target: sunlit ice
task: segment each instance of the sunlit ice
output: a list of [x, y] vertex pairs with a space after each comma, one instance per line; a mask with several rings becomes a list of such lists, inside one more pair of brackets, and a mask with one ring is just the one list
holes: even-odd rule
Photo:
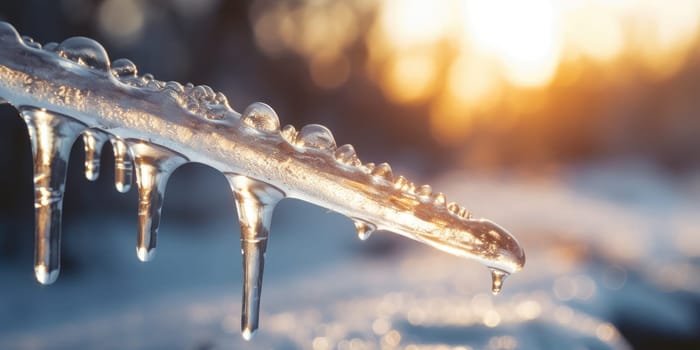
[[[533, 105], [532, 101], [546, 99], [547, 91], [558, 83], [575, 84], [585, 67], [608, 67], [604, 80], [623, 80], [640, 74], [653, 80], [669, 79], [682, 68], [696, 44], [700, 11], [700, 1], [686, 0], [670, 3], [658, 0], [631, 1], [527, 0], [466, 1], [448, 0], [429, 2], [413, 0], [388, 0], [380, 2], [356, 2], [339, 12], [335, 1], [317, 1], [275, 6], [252, 16], [256, 26], [256, 40], [263, 50], [273, 55], [287, 51], [296, 52], [307, 60], [313, 80], [321, 89], [336, 89], [346, 83], [350, 76], [360, 74], [362, 65], [366, 74], [381, 90], [387, 99], [401, 105], [428, 106], [432, 136], [441, 143], [450, 144], [462, 140], [476, 121], [486, 118], [497, 124], [505, 124], [505, 119], [494, 120], [493, 114], [508, 114], [502, 111], [510, 105], [519, 110]], [[356, 23], [348, 30], [307, 30], [312, 18], [333, 16], [333, 23]], [[351, 74], [347, 73], [349, 54], [358, 43], [366, 48], [367, 56], [362, 62], [353, 64]], [[317, 67], [318, 55], [324, 53], [328, 67], [341, 67], [340, 73], [327, 72], [329, 79], [324, 79]], [[316, 44], [312, 50], [306, 33], [311, 36]]]

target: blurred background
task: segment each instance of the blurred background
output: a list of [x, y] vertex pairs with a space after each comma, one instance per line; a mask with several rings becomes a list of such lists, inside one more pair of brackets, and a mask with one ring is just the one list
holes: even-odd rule
[[0, 277], [0, 348], [130, 348], [421, 349], [698, 349], [700, 343], [700, 0], [433, 1], [405, 0], [361, 1], [313, 0], [280, 1], [160, 0], [32, 0], [0, 3], [0, 18], [42, 44], [78, 35], [94, 38], [104, 45], [112, 59], [127, 57], [158, 79], [205, 84], [225, 93], [236, 111], [258, 100], [274, 107], [283, 124], [321, 123], [331, 128], [338, 144], [353, 143], [363, 162], [390, 162], [394, 172], [431, 185], [476, 213], [506, 226], [523, 243], [529, 260], [524, 271], [509, 278], [501, 296], [491, 297], [487, 269], [381, 231], [366, 242], [356, 241], [351, 220], [299, 201], [284, 200], [274, 215], [263, 296], [261, 332], [252, 343], [244, 344], [238, 335], [240, 284], [239, 232], [225, 178], [206, 166], [188, 164], [176, 172], [168, 185], [158, 257], [153, 263], [140, 264], [134, 254], [136, 191], [122, 195], [113, 190], [113, 157], [105, 147], [101, 179], [92, 184], [82, 177], [82, 143], [76, 143], [71, 158], [64, 211], [63, 274], [56, 284], [45, 288], [32, 280], [33, 224], [31, 156], [25, 125], [11, 106], [0, 105]]

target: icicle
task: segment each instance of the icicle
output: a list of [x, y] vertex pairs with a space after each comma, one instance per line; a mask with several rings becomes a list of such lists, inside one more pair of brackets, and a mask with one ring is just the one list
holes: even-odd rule
[[97, 180], [100, 172], [100, 159], [101, 151], [108, 137], [107, 135], [96, 130], [88, 130], [83, 132], [83, 139], [85, 155], [85, 175], [86, 179], [93, 181]]
[[115, 187], [119, 192], [124, 193], [128, 192], [131, 188], [133, 172], [133, 166], [132, 157], [126, 144], [122, 139], [114, 137], [110, 138], [110, 140], [113, 150], [115, 161]]
[[134, 161], [137, 185], [139, 194], [138, 217], [138, 224], [137, 255], [140, 260], [145, 262], [151, 260], [155, 254], [157, 235], [165, 190], [168, 179], [174, 170], [188, 161], [185, 157], [173, 151], [138, 140], [130, 139], [126, 141], [134, 155]]
[[234, 196], [241, 228], [241, 240], [243, 259], [243, 292], [241, 326], [243, 339], [250, 340], [253, 336], [258, 327], [261, 290], [264, 267], [264, 260], [273, 210], [277, 203], [284, 197], [284, 193], [272, 186], [246, 177], [234, 174], [225, 174], [231, 186]]
[[358, 235], [358, 238], [363, 241], [364, 241], [370, 238], [371, 234], [376, 230], [376, 226], [370, 223], [368, 223], [358, 219], [354, 219], [353, 221]]
[[35, 216], [36, 225], [35, 230], [35, 274], [38, 281], [43, 284], [52, 284], [58, 276], [60, 269], [60, 245], [62, 204], [65, 185], [66, 170], [72, 145], [79, 135], [86, 128], [83, 124], [69, 117], [40, 109], [28, 108], [21, 108], [21, 114], [27, 125], [31, 142], [34, 164]]
[[509, 275], [508, 273], [499, 269], [493, 268], [489, 268], [490, 272], [491, 272], [492, 282], [492, 292], [494, 295], [498, 295], [501, 291], [502, 290], [503, 282]]

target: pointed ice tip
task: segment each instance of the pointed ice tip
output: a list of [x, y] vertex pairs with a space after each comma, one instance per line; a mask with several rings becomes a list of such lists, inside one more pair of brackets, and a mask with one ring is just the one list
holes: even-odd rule
[[154, 248], [153, 248], [149, 250], [146, 248], [142, 247], [138, 247], [136, 248], [138, 259], [143, 262], [148, 262], [155, 258], [156, 249]]
[[44, 285], [49, 285], [53, 283], [57, 280], [59, 273], [58, 269], [49, 272], [45, 265], [39, 265], [35, 267], [35, 275], [38, 282]]
[[256, 331], [256, 329], [253, 329], [249, 327], [244, 327], [246, 326], [242, 327], [242, 336], [244, 340], [248, 341], [252, 340], [255, 335]]
[[122, 182], [116, 182], [115, 185], [116, 190], [121, 193], [126, 193], [130, 190], [131, 186], [130, 184], [120, 183]]

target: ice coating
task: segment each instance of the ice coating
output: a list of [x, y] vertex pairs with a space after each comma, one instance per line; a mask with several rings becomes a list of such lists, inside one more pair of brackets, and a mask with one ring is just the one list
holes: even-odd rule
[[86, 38], [71, 38], [49, 50], [28, 46], [9, 24], [0, 22], [0, 98], [19, 108], [27, 123], [33, 145], [37, 210], [37, 258], [35, 271], [40, 283], [50, 283], [56, 278], [59, 268], [60, 217], [66, 166], [71, 145], [80, 134], [87, 135], [86, 152], [91, 155], [92, 177], [96, 172], [98, 135], [108, 137], [115, 153], [115, 185], [122, 193], [129, 189], [133, 169], [136, 173], [139, 196], [137, 254], [142, 261], [153, 257], [163, 195], [169, 174], [187, 161], [207, 164], [225, 174], [231, 184], [241, 225], [244, 277], [242, 334], [251, 338], [257, 328], [265, 249], [269, 232], [269, 218], [277, 201], [283, 197], [297, 198], [328, 208], [353, 219], [360, 238], [366, 238], [375, 230], [391, 231], [460, 257], [476, 260], [494, 270], [493, 290], [500, 289], [504, 276], [521, 270], [525, 262], [525, 255], [517, 240], [504, 229], [486, 219], [474, 219], [466, 209], [455, 203], [446, 204], [445, 194], [434, 192], [429, 185], [417, 186], [403, 176], [395, 176], [387, 163], [362, 165], [352, 145], [337, 147], [332, 132], [319, 124], [306, 125], [299, 130], [289, 125], [279, 130], [279, 119], [272, 108], [262, 103], [253, 104], [241, 115], [229, 107], [226, 97], [207, 86], [159, 81], [149, 74], [139, 76], [137, 66], [124, 58], [110, 62], [106, 52], [98, 43]]

